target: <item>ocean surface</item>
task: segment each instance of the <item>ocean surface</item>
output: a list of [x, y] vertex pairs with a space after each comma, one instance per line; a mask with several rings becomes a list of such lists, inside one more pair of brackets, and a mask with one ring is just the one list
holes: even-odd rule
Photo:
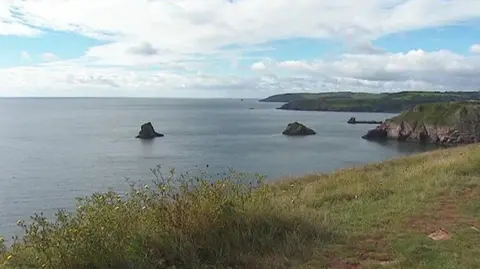
[[[27, 220], [34, 212], [43, 212], [49, 217], [59, 208], [74, 209], [75, 197], [88, 195], [111, 188], [123, 192], [129, 188], [126, 180], [151, 182], [153, 176], [150, 170], [160, 164], [166, 174], [170, 168], [176, 168], [178, 172], [205, 170], [209, 175], [227, 171], [229, 167], [241, 172], [266, 174], [268, 181], [287, 176], [318, 172], [328, 172], [340, 168], [380, 161], [427, 150], [416, 145], [391, 142], [382, 144], [365, 141], [360, 137], [374, 125], [350, 125], [345, 122], [353, 115], [359, 120], [382, 120], [393, 115], [389, 114], [285, 111], [274, 109], [281, 105], [277, 103], [261, 103], [255, 100], [232, 100], [147, 99], [41, 98], [24, 99], [0, 99], [0, 234], [7, 238], [21, 231], [16, 226], [17, 219]], [[317, 131], [317, 136], [301, 137], [286, 137], [281, 134], [288, 122], [299, 121]], [[151, 121], [156, 130], [166, 136], [152, 141], [142, 141], [134, 138], [138, 133], [141, 123]]]

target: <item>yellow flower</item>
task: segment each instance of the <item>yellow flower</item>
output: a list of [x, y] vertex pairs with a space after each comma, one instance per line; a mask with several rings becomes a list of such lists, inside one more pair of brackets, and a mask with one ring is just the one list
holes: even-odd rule
[[11, 260], [13, 257], [11, 254], [7, 256], [7, 260]]

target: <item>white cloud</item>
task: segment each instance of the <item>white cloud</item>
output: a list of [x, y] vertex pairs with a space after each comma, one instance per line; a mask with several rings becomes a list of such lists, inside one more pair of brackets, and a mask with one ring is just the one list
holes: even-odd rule
[[[86, 67], [83, 63], [75, 61], [59, 61], [35, 66], [14, 67], [0, 69], [0, 96], [139, 96], [188, 97], [195, 96], [199, 97], [203, 96], [218, 97], [255, 95], [255, 82], [259, 78], [244, 78], [233, 76], [215, 76], [201, 73], [193, 74], [179, 74], [167, 71], [139, 70], [133, 71], [120, 67]], [[31, 81], [35, 81], [35, 87], [32, 87]]]
[[[0, 96], [80, 96], [84, 95], [95, 96], [164, 96], [168, 97], [179, 96], [236, 97], [262, 97], [281, 92], [310, 91], [387, 91], [410, 90], [477, 90], [480, 83], [480, 56], [465, 56], [444, 50], [430, 52], [421, 50], [413, 50], [406, 53], [364, 54], [345, 54], [333, 60], [296, 61], [277, 61], [270, 59], [252, 65], [253, 69], [264, 71], [254, 76], [215, 75], [203, 72], [188, 72], [180, 73], [163, 70], [132, 70], [122, 67], [109, 67], [87, 66], [85, 62], [64, 60], [33, 66], [0, 69]], [[35, 80], [35, 89], [29, 82]]]
[[31, 36], [40, 34], [40, 31], [36, 29], [26, 25], [17, 17], [15, 17], [11, 11], [14, 1], [10, 0], [0, 0], [0, 36], [5, 35]]
[[261, 71], [266, 69], [266, 67], [264, 63], [262, 62], [255, 62], [257, 63], [252, 64], [251, 69], [255, 71]]
[[29, 62], [31, 61], [31, 57], [29, 53], [26, 51], [22, 51], [20, 55], [20, 58], [22, 62]]
[[58, 60], [60, 58], [55, 54], [50, 52], [46, 52], [41, 55], [42, 59], [46, 62], [50, 62]]
[[[421, 50], [413, 50], [406, 53], [389, 53], [373, 55], [367, 54], [345, 54], [332, 61], [319, 60], [311, 61], [285, 61], [272, 63], [270, 71], [275, 73], [281, 70], [285, 70], [310, 76], [317, 82], [326, 82], [335, 84], [340, 88], [347, 88], [354, 86], [366, 87], [374, 91], [394, 89], [422, 89], [431, 90], [438, 89], [461, 90], [478, 90], [480, 83], [480, 56], [464, 56], [445, 50], [429, 52]], [[257, 61], [256, 66], [262, 64]]]
[[480, 53], [480, 44], [475, 44], [470, 47], [470, 51], [474, 53]]
[[[381, 36], [430, 27], [452, 25], [480, 18], [480, 0], [366, 0], [362, 1], [344, 0], [283, 0], [269, 1], [249, 0], [235, 1], [217, 0], [102, 0], [95, 1], [75, 0], [37, 0], [33, 1], [13, 0], [0, 0], [0, 35], [39, 35], [42, 29], [73, 32], [98, 39], [109, 40], [107, 44], [88, 48], [85, 55], [74, 61], [64, 61], [51, 54], [41, 55], [47, 63], [36, 66], [0, 69], [0, 95], [57, 95], [82, 94], [86, 95], [181, 96], [196, 90], [210, 96], [223, 95], [222, 90], [230, 89], [230, 95], [239, 94], [237, 90], [243, 87], [242, 94], [260, 97], [280, 91], [345, 89], [353, 90], [430, 89], [446, 88], [463, 89], [478, 85], [479, 60], [477, 56], [468, 57], [445, 51], [428, 52], [421, 50], [392, 54], [372, 45], [372, 41]], [[244, 51], [272, 49], [263, 44], [276, 40], [300, 37], [336, 39], [348, 44], [350, 53], [331, 59], [320, 59], [312, 61], [276, 61], [269, 58], [251, 65], [252, 76], [207, 75], [202, 72], [224, 60], [240, 70]], [[29, 83], [35, 80], [35, 90]], [[192, 96], [202, 95], [196, 91]], [[146, 71], [152, 68], [159, 71]]]
[[[472, 0], [440, 1], [434, 0], [367, 0], [363, 1], [339, 0], [333, 2], [329, 0], [312, 0], [296, 1], [286, 0], [268, 1], [246, 0], [233, 2], [222, 0], [143, 0], [139, 1], [125, 0], [104, 0], [96, 1], [72, 0], [40, 0], [32, 1], [10, 0], [0, 0], [3, 5], [3, 11], [0, 15], [10, 20], [20, 20], [7, 11], [14, 8], [29, 25], [54, 29], [74, 31], [89, 36], [111, 40], [122, 43], [133, 43], [145, 42], [156, 49], [178, 52], [205, 52], [230, 44], [248, 44], [265, 42], [277, 39], [300, 37], [358, 39], [370, 39], [386, 34], [428, 27], [446, 25], [480, 17], [480, 1]], [[104, 46], [102, 50], [108, 50], [112, 46]]]

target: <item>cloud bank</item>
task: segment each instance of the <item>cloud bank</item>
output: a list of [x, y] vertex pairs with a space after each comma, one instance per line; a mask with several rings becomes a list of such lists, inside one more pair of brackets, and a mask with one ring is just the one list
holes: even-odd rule
[[[158, 96], [231, 96], [241, 95], [258, 97], [279, 92], [299, 91], [346, 90], [384, 91], [416, 89], [434, 90], [447, 89], [477, 89], [480, 81], [475, 75], [479, 73], [479, 45], [464, 44], [474, 54], [467, 56], [445, 50], [425, 51], [420, 48], [402, 53], [389, 53], [386, 49], [377, 47], [371, 42], [386, 35], [442, 26], [471, 23], [480, 18], [480, 0], [366, 0], [362, 1], [344, 0], [309, 0], [297, 1], [285, 0], [269, 1], [247, 0], [230, 1], [222, 0], [107, 0], [92, 1], [76, 0], [0, 0], [0, 36], [22, 36], [42, 38], [49, 31], [66, 31], [104, 41], [105, 44], [88, 48], [81, 58], [62, 60], [52, 53], [42, 55], [46, 63], [28, 66], [0, 68], [0, 95], [81, 95]], [[248, 54], [255, 51], [257, 56], [274, 41], [295, 38], [327, 39], [346, 44], [349, 49], [343, 54], [323, 59], [279, 61], [274, 59], [249, 58]], [[224, 61], [231, 63], [231, 72], [210, 71]], [[247, 73], [234, 74], [244, 60], [254, 60], [245, 67]]]

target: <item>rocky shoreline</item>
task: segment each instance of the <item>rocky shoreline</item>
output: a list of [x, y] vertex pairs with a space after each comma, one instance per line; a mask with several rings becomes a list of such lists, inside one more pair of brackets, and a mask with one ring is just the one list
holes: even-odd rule
[[406, 141], [422, 143], [442, 145], [455, 145], [476, 143], [480, 141], [480, 104], [476, 103], [445, 103], [445, 104], [426, 106], [419, 106], [407, 111], [396, 117], [387, 120], [375, 128], [368, 131], [362, 138], [368, 140], [391, 140]]
[[465, 133], [460, 132], [458, 129], [444, 126], [433, 126], [429, 125], [413, 126], [406, 122], [403, 122], [399, 124], [391, 122], [386, 122], [381, 124], [374, 129], [368, 131], [362, 138], [368, 140], [393, 140], [435, 144], [446, 145], [469, 144], [478, 142], [477, 135], [473, 134]]

